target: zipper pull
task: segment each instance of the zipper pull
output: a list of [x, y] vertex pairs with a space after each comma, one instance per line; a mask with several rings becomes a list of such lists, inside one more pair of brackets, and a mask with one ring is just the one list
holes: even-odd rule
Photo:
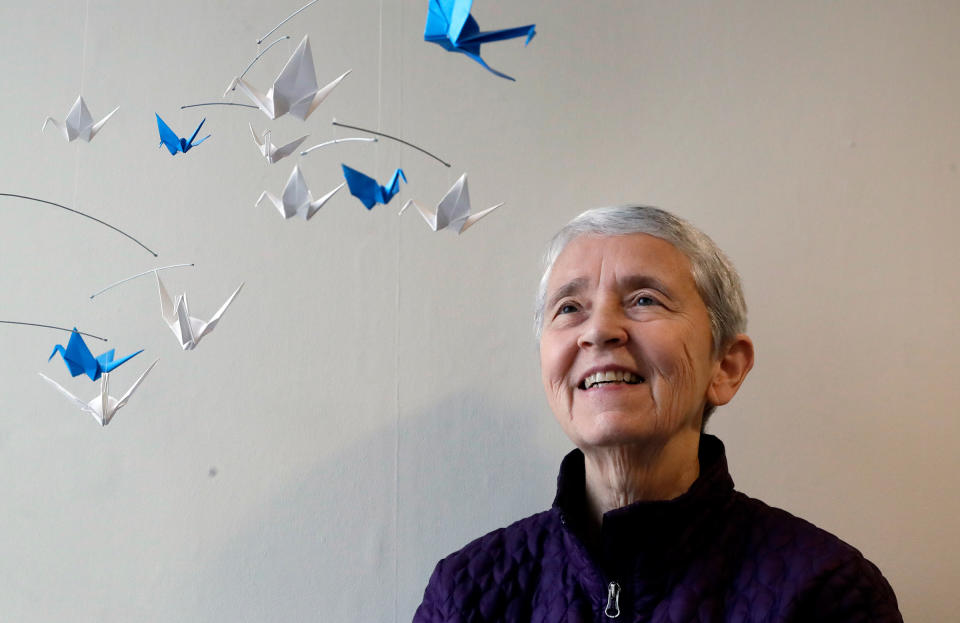
[[604, 613], [608, 618], [613, 619], [619, 617], [620, 613], [619, 603], [620, 587], [618, 583], [611, 581], [608, 586], [607, 604]]

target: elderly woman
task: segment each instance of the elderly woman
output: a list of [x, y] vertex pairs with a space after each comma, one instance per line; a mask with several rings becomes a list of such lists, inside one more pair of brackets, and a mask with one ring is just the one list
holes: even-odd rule
[[666, 622], [902, 622], [893, 591], [878, 569], [851, 546], [805, 521], [736, 491], [727, 468], [723, 443], [702, 431], [711, 412], [734, 397], [754, 363], [753, 343], [745, 333], [746, 310], [739, 278], [731, 263], [710, 238], [686, 222], [662, 210], [645, 206], [587, 210], [564, 227], [550, 243], [537, 300], [536, 326], [540, 341], [541, 374], [548, 401], [563, 430], [577, 447], [562, 460], [554, 507], [477, 539], [437, 564], [413, 621], [427, 623], [454, 621], [579, 622], [610, 620]]

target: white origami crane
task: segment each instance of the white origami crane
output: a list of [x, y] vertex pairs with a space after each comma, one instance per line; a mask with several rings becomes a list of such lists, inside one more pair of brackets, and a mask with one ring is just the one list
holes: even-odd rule
[[322, 88], [318, 88], [315, 69], [308, 37], [306, 35], [278, 76], [272, 87], [265, 94], [255, 88], [242, 78], [235, 78], [228, 87], [225, 95], [237, 87], [272, 120], [288, 113], [304, 121], [324, 100], [330, 93], [351, 71], [350, 69]]
[[72, 141], [78, 138], [88, 142], [93, 138], [112, 115], [118, 110], [119, 106], [112, 111], [97, 123], [93, 123], [93, 119], [82, 97], [80, 95], [70, 110], [64, 122], [60, 122], [49, 116], [45, 119], [41, 132], [45, 131], [48, 123], [52, 123], [62, 131], [67, 141]]
[[249, 125], [252, 135], [262, 154], [266, 159], [268, 163], [272, 164], [292, 154], [305, 140], [309, 135], [305, 135], [279, 148], [271, 142], [271, 130], [265, 130], [259, 138], [251, 123]]
[[501, 203], [475, 214], [470, 215], [470, 203], [466, 173], [464, 173], [445, 195], [439, 204], [435, 212], [422, 207], [413, 200], [408, 200], [400, 210], [401, 215], [411, 204], [415, 206], [432, 230], [436, 231], [446, 228], [461, 234], [478, 221], [502, 205]]
[[127, 404], [128, 400], [143, 380], [156, 364], [158, 359], [147, 368], [127, 391], [118, 399], [108, 394], [110, 374], [103, 374], [101, 378], [101, 385], [100, 394], [87, 402], [82, 401], [56, 382], [41, 373], [39, 375], [77, 405], [83, 411], [92, 415], [101, 426], [109, 424], [116, 412]]
[[220, 318], [237, 295], [244, 284], [240, 285], [208, 322], [189, 316], [185, 292], [177, 298], [176, 304], [174, 304], [163, 284], [157, 272], [156, 274], [161, 304], [162, 317], [179, 340], [183, 350], [191, 350], [196, 347], [200, 340], [214, 329]]
[[309, 220], [331, 197], [346, 184], [342, 183], [334, 189], [315, 201], [298, 166], [295, 166], [287, 182], [280, 199], [268, 191], [263, 191], [255, 205], [259, 206], [265, 197], [270, 200], [284, 217], [287, 220], [295, 215], [299, 216], [305, 220]]

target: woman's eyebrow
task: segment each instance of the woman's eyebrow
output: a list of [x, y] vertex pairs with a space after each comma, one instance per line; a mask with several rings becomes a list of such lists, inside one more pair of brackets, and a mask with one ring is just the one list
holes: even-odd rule
[[571, 280], [559, 287], [549, 298], [546, 307], [551, 309], [560, 300], [568, 296], [574, 295], [584, 289], [587, 284], [587, 279], [582, 277]]
[[650, 275], [638, 274], [629, 276], [622, 280], [622, 286], [627, 290], [635, 290], [645, 288], [652, 288], [662, 293], [669, 298], [673, 298], [671, 290], [664, 282]]

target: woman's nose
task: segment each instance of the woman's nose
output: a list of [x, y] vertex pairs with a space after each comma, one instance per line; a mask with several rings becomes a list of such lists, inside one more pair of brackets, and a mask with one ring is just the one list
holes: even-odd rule
[[617, 346], [627, 343], [628, 335], [625, 323], [626, 319], [619, 306], [607, 305], [595, 308], [589, 319], [583, 326], [583, 331], [578, 339], [578, 346], [583, 347], [604, 347]]

